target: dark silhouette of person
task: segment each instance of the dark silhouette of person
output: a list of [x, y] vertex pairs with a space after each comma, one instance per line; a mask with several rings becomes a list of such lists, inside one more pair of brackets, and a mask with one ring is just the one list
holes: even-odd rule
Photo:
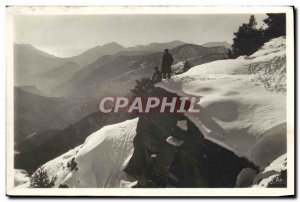
[[171, 71], [171, 66], [173, 62], [173, 58], [171, 54], [170, 54], [168, 49], [165, 49], [162, 62], [162, 70], [161, 70], [163, 78], [165, 79], [166, 78], [170, 79], [171, 77], [172, 69]]
[[185, 61], [183, 67], [183, 73], [187, 71], [192, 67], [191, 64], [187, 61]]
[[155, 71], [152, 77], [152, 82], [155, 83], [160, 82], [162, 80], [162, 76], [161, 72], [160, 72], [158, 67], [157, 66], [153, 69], [155, 69]]

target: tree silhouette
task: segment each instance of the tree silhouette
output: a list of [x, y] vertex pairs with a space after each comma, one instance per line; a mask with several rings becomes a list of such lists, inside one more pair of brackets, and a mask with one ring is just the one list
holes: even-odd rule
[[137, 96], [142, 96], [146, 94], [149, 90], [153, 88], [153, 83], [151, 79], [147, 78], [143, 78], [140, 80], [136, 80], [136, 84], [134, 88], [130, 90], [132, 91], [130, 92], [132, 92]]
[[267, 14], [268, 18], [264, 19], [264, 23], [269, 26], [264, 30], [265, 34], [266, 41], [267, 41], [273, 38], [286, 35], [286, 14], [278, 13], [274, 14]]
[[250, 55], [257, 51], [259, 47], [261, 47], [264, 43], [263, 30], [262, 28], [258, 29], [256, 28], [257, 24], [257, 22], [254, 16], [255, 15], [251, 15], [248, 23], [245, 23], [240, 26], [237, 32], [234, 33], [235, 37], [233, 40], [233, 43], [231, 52], [227, 55], [231, 58], [235, 58], [241, 55]]
[[235, 37], [233, 40], [232, 48], [228, 50], [228, 58], [235, 58], [241, 55], [250, 55], [257, 51], [263, 44], [273, 38], [287, 35], [286, 34], [286, 14], [280, 13], [268, 13], [267, 18], [262, 21], [268, 26], [264, 29], [262, 28], [256, 29], [257, 23], [254, 15], [251, 15], [248, 23], [245, 23], [240, 26], [237, 32], [234, 33]]

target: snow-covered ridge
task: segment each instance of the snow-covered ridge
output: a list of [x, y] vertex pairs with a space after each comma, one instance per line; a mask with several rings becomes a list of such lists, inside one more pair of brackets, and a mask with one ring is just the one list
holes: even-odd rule
[[136, 127], [138, 118], [112, 125], [106, 126], [87, 137], [84, 143], [64, 154], [44, 164], [43, 166], [48, 172], [49, 176], [57, 175], [58, 178], [55, 183], [55, 187], [59, 187], [61, 184], [66, 185], [70, 188], [75, 187], [123, 187], [130, 186], [131, 183], [134, 183], [135, 179], [130, 178], [123, 170], [127, 163], [133, 152], [133, 139], [136, 133]]
[[[284, 37], [279, 37], [268, 42], [259, 50], [251, 56], [242, 56], [236, 59], [220, 60], [196, 66], [192, 68], [184, 74], [174, 76], [170, 81], [158, 83], [156, 86], [178, 94], [182, 96], [191, 95], [200, 97], [200, 102], [201, 110], [199, 114], [186, 114], [187, 117], [197, 125], [206, 138], [220, 145], [233, 151], [240, 156], [245, 156], [259, 166], [263, 168], [268, 165], [278, 157], [286, 152], [286, 97], [283, 89], [278, 90], [276, 89], [285, 86], [285, 60], [286, 54]], [[258, 67], [252, 64], [259, 64]]]

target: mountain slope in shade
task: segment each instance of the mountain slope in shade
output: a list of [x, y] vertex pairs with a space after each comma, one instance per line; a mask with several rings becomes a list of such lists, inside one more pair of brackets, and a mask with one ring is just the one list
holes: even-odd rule
[[231, 48], [231, 44], [227, 43], [229, 42], [224, 41], [222, 42], [208, 42], [201, 45], [201, 46], [208, 47], [215, 47], [222, 46], [227, 48]]
[[15, 85], [35, 85], [34, 81], [35, 75], [54, 68], [61, 65], [65, 62], [66, 62], [66, 59], [56, 57], [47, 53], [37, 49], [30, 45], [26, 44], [14, 44], [14, 59], [15, 81]]
[[59, 84], [65, 83], [68, 80], [78, 71], [80, 70], [80, 66], [77, 63], [73, 62], [67, 62], [55, 68], [41, 73], [35, 76], [35, 82], [38, 83], [40, 88], [45, 90], [46, 91], [50, 89], [51, 89]]
[[59, 130], [53, 130], [49, 129], [38, 132], [33, 135], [28, 136], [22, 141], [20, 141], [17, 148], [16, 148], [18, 152], [15, 156], [15, 168], [24, 169], [28, 171], [33, 171], [43, 164], [52, 159], [83, 143], [86, 137], [87, 137], [92, 133], [109, 124], [113, 124], [121, 122], [135, 117], [135, 115], [123, 113], [113, 114], [106, 114], [99, 112], [95, 112], [88, 115], [76, 122], [63, 129]]
[[21, 86], [17, 87], [29, 93], [36, 95], [44, 96], [44, 93], [39, 89], [35, 86], [33, 85], [27, 85], [25, 86]]
[[15, 98], [14, 107], [14, 126], [15, 130], [14, 134], [15, 140], [15, 144], [17, 145], [27, 137], [35, 134], [44, 130], [57, 129], [62, 129], [74, 122], [89, 114], [98, 110], [98, 101], [90, 99], [78, 99], [74, 100], [66, 98], [44, 97], [45, 96], [35, 95], [30, 93], [15, 86], [14, 93]]

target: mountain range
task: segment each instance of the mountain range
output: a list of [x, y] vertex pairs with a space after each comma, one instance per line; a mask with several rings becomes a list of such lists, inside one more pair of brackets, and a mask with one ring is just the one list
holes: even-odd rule
[[[39, 88], [46, 92], [53, 88], [53, 84], [62, 82], [70, 77], [77, 71], [81, 68], [91, 63], [98, 58], [102, 56], [107, 55], [114, 54], [120, 51], [126, 49], [116, 43], [110, 43], [102, 46], [97, 46], [88, 50], [77, 56], [72, 57], [68, 58], [60, 58], [49, 54], [43, 51], [39, 50], [31, 45], [27, 44], [14, 44], [14, 59], [15, 81], [15, 85], [19, 86], [26, 85], [35, 85]], [[64, 79], [58, 79], [55, 77], [63, 77]]]
[[[134, 87], [135, 81], [144, 77], [151, 77], [156, 66], [161, 67], [162, 52], [156, 52], [156, 53], [137, 55], [122, 55], [116, 54], [116, 55], [100, 57], [100, 58], [91, 64], [83, 68], [79, 71], [68, 81], [62, 85], [57, 87], [54, 91], [63, 95], [67, 95], [73, 97], [97, 97], [109, 94], [112, 96], [122, 95], [128, 93], [130, 89]], [[203, 63], [226, 58], [227, 56], [227, 49], [224, 47], [213, 47], [209, 48], [191, 44], [185, 44], [169, 50], [174, 59], [174, 64], [184, 61], [188, 61], [194, 65], [198, 65]]]
[[[51, 95], [51, 92], [55, 86], [60, 86], [68, 80], [78, 71], [90, 65], [103, 56], [125, 56], [147, 55], [161, 52], [165, 49], [173, 49], [188, 43], [176, 40], [174, 41], [163, 43], [151, 43], [147, 45], [142, 45], [126, 48], [115, 42], [113, 42], [91, 48], [76, 56], [65, 58], [60, 58], [38, 49], [29, 44], [14, 44], [14, 59], [15, 81], [15, 86], [34, 85], [42, 91], [44, 91], [45, 95]], [[203, 47], [219, 47], [217, 46], [227, 47], [228, 44], [224, 42], [213, 42], [204, 44]]]

